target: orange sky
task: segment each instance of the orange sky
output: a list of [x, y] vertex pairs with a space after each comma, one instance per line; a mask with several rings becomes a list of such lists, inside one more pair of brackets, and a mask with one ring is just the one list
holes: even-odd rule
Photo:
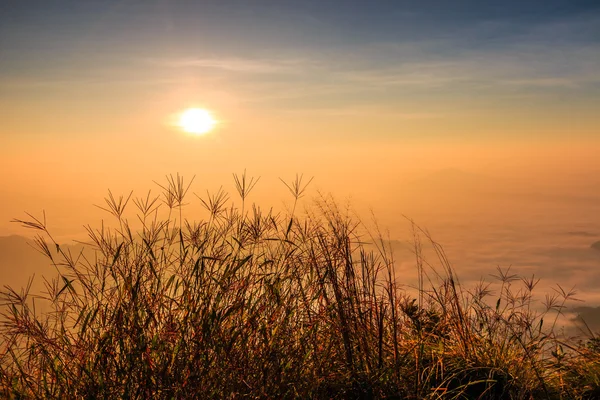
[[[6, 6], [0, 18], [0, 235], [23, 232], [9, 220], [44, 209], [64, 237], [80, 234], [82, 225], [101, 218], [91, 204], [100, 202], [107, 191], [144, 193], [167, 174], [197, 175], [195, 191], [232, 186], [231, 174], [247, 168], [250, 174], [263, 176], [256, 198], [280, 204], [286, 196], [278, 177], [291, 178], [297, 172], [316, 177], [312, 187], [344, 197], [352, 196], [361, 207], [371, 205], [386, 218], [399, 212], [397, 203], [414, 212], [424, 202], [410, 198], [399, 204], [405, 185], [451, 167], [489, 181], [502, 177], [504, 192], [572, 192], [593, 198], [598, 194], [600, 133], [599, 47], [596, 29], [600, 13], [586, 2], [553, 0], [540, 7], [510, 0], [499, 5], [464, 0], [452, 6], [438, 0], [421, 2], [383, 1], [368, 7], [362, 2], [271, 2], [264, 0], [244, 2], [208, 1], [196, 3], [128, 0], [116, 2], [38, 2]], [[213, 132], [200, 138], [186, 134], [171, 125], [173, 115], [191, 106], [208, 108], [220, 122]], [[461, 191], [462, 181], [447, 187], [442, 191]]]

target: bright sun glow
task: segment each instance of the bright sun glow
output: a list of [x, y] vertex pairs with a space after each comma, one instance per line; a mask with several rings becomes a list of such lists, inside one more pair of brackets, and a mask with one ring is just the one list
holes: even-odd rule
[[178, 125], [186, 132], [198, 135], [202, 135], [209, 132], [213, 129], [217, 122], [211, 114], [210, 112], [204, 109], [196, 108], [189, 108], [179, 115]]

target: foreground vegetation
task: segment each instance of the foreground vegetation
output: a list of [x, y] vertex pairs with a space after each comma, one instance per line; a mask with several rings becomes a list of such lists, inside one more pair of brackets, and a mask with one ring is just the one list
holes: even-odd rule
[[[395, 275], [393, 258], [386, 241], [378, 234], [371, 236], [357, 219], [326, 197], [321, 197], [310, 211], [298, 216], [295, 208], [306, 187], [300, 177], [287, 185], [295, 200], [289, 213], [274, 213], [249, 204], [248, 196], [257, 181], [244, 175], [234, 177], [240, 199], [236, 208], [223, 190], [198, 199], [208, 212], [206, 220], [191, 222], [182, 217], [189, 186], [179, 177], [169, 176], [160, 197], [115, 198], [110, 194], [105, 208], [114, 216], [115, 228], [87, 229], [95, 256], [66, 252], [52, 237], [43, 218], [17, 221], [37, 231], [36, 244], [56, 269], [58, 278], [47, 283], [47, 292], [41, 297], [6, 287], [1, 293], [2, 315], [0, 330], [0, 396], [7, 398], [278, 398], [517, 399], [544, 398], [553, 399], [600, 398], [600, 344], [593, 339], [585, 344], [569, 345], [555, 335], [556, 317], [573, 294], [559, 288], [555, 295], [545, 297], [545, 310], [537, 311], [532, 295], [537, 282], [499, 271], [499, 290], [492, 293], [484, 283], [472, 291], [462, 288], [440, 246], [415, 227], [415, 274], [420, 284], [410, 294], [399, 287], [405, 277]], [[433, 266], [422, 255], [421, 244], [433, 246], [439, 258]], [[139, 227], [134, 229], [124, 214], [127, 206], [137, 208]]]

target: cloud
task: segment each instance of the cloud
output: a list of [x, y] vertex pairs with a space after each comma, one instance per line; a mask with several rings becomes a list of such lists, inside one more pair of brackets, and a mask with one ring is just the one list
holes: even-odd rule
[[195, 57], [164, 60], [150, 59], [149, 61], [154, 64], [174, 68], [204, 68], [235, 72], [259, 74], [285, 73], [296, 72], [302, 67], [306, 67], [305, 62], [299, 59], [261, 59], [247, 58], [224, 56], [226, 57], [193, 58]]
[[480, 89], [484, 88], [533, 90], [538, 89], [566, 89], [581, 88], [588, 84], [600, 82], [600, 74], [596, 67], [600, 62], [600, 54], [595, 47], [587, 47], [560, 49], [548, 48], [544, 46], [535, 47], [516, 45], [499, 52], [491, 53], [485, 50], [458, 51], [456, 55], [447, 55], [440, 59], [414, 60], [407, 63], [399, 53], [395, 60], [387, 60], [385, 65], [342, 71], [341, 76], [350, 83], [366, 86], [374, 86], [391, 88], [400, 87], [431, 89], [459, 86], [463, 88]]
[[74, 86], [84, 86], [82, 87], [97, 86], [104, 87], [108, 84], [113, 85], [155, 86], [181, 84], [186, 82], [180, 79], [175, 79], [159, 78], [155, 79], [151, 78], [139, 78], [111, 77], [75, 77], [70, 79], [63, 79], [59, 78], [53, 79], [25, 79], [21, 78], [0, 80], [0, 88], [4, 88], [8, 90], [13, 89], [38, 89], [42, 90], [46, 89], [50, 89], [54, 90], [62, 88], [68, 88]]
[[[257, 56], [244, 56], [231, 52], [213, 52], [208, 55], [191, 51], [172, 58], [153, 55], [126, 61], [127, 66], [114, 64], [106, 71], [96, 68], [87, 69], [81, 76], [65, 76], [61, 73], [48, 79], [32, 79], [13, 77], [0, 83], [4, 88], [82, 85], [124, 85], [189, 87], [189, 80], [207, 82], [211, 80], [249, 105], [263, 105], [291, 111], [316, 111], [331, 115], [363, 114], [374, 111], [394, 114], [401, 119], [425, 119], [445, 117], [454, 103], [459, 107], [481, 93], [488, 99], [536, 98], [550, 93], [575, 93], [587, 91], [592, 85], [600, 83], [600, 53], [596, 43], [580, 39], [581, 31], [590, 32], [594, 17], [552, 21], [529, 25], [507, 20], [477, 22], [453, 29], [451, 36], [439, 34], [397, 41], [373, 37], [370, 41], [350, 42], [342, 46], [327, 49], [309, 44], [292, 52], [286, 48], [264, 50]], [[424, 109], [422, 99], [413, 96], [443, 93], [444, 98], [432, 97]], [[413, 98], [415, 107], [405, 108]], [[459, 102], [446, 102], [448, 96]]]
[[594, 14], [526, 24], [517, 20], [497, 20], [476, 22], [454, 30], [451, 35], [437, 35], [423, 39], [392, 43], [368, 43], [359, 48], [355, 46], [350, 54], [341, 55], [338, 65], [343, 78], [358, 85], [391, 88], [426, 89], [455, 88], [480, 90], [485, 89], [505, 91], [535, 91], [584, 89], [590, 84], [600, 83], [600, 72], [597, 67], [600, 63], [600, 54], [597, 35], [598, 15]]
[[342, 74], [342, 78], [350, 83], [366, 86], [393, 87], [411, 87], [434, 88], [442, 87], [452, 83], [464, 82], [473, 78], [465, 72], [462, 72], [460, 68], [456, 68], [455, 64], [451, 62], [431, 62], [429, 63], [416, 63], [404, 64], [398, 67], [388, 67], [349, 71]]

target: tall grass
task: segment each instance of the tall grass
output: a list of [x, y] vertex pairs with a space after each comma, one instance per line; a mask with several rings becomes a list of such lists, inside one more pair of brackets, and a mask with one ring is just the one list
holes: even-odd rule
[[[299, 177], [286, 184], [294, 201], [289, 213], [277, 213], [247, 201], [258, 180], [244, 174], [234, 176], [239, 206], [235, 206], [223, 189], [197, 199], [207, 212], [206, 220], [186, 221], [183, 212], [191, 185], [178, 176], [168, 176], [159, 197], [115, 197], [110, 193], [103, 208], [114, 217], [114, 227], [87, 228], [91, 253], [70, 254], [54, 240], [43, 217], [16, 221], [36, 231], [35, 244], [57, 271], [57, 278], [46, 282], [46, 293], [35, 294], [7, 287], [0, 293], [2, 307], [0, 334], [0, 396], [8, 398], [336, 398], [461, 399], [600, 398], [600, 347], [594, 339], [587, 344], [567, 345], [556, 336], [556, 317], [574, 294], [561, 289], [546, 298], [544, 311], [534, 307], [533, 293], [537, 282], [499, 270], [500, 290], [494, 294], [484, 282], [472, 291], [463, 288], [440, 246], [416, 226], [414, 242], [418, 291], [413, 297], [399, 286], [407, 277], [397, 276], [388, 241], [378, 234], [371, 235], [348, 209], [341, 208], [330, 198], [322, 195], [310, 210], [297, 216], [296, 207], [308, 184]], [[422, 245], [433, 246], [438, 256], [434, 265], [423, 257]], [[136, 210], [137, 228], [124, 215], [131, 206]], [[46, 311], [39, 311], [39, 302], [46, 302]]]

